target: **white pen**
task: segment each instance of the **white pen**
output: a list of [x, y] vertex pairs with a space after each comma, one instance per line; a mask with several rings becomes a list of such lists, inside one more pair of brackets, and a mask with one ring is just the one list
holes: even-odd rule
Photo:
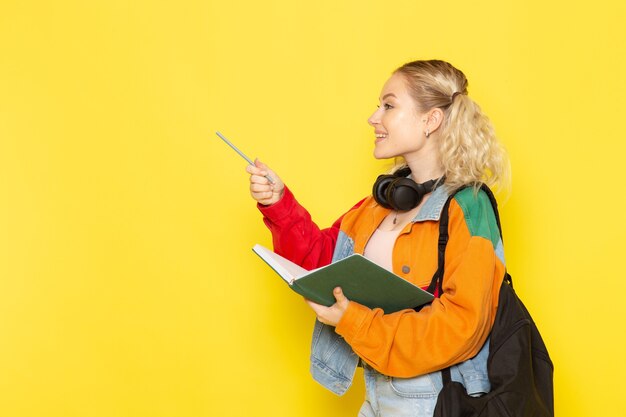
[[[241, 151], [232, 143], [218, 131], [215, 131], [216, 135], [219, 137], [228, 145], [234, 150], [251, 165], [255, 166], [255, 163]], [[275, 182], [269, 175], [265, 175], [265, 176], [271, 184], [275, 184]]]

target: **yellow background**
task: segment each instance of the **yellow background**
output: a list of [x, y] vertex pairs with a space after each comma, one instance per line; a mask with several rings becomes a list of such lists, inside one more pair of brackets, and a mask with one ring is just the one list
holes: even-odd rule
[[372, 159], [373, 135], [365, 120], [375, 108], [381, 86], [395, 66], [416, 58], [441, 58], [451, 62], [467, 73], [471, 95], [490, 116], [511, 157], [514, 178], [511, 198], [502, 207], [508, 266], [518, 290], [539, 325], [555, 363], [556, 408], [558, 416], [626, 416], [621, 394], [626, 367], [624, 250], [624, 115], [626, 107], [625, 3], [621, 1], [392, 1], [151, 1], [55, 1], [0, 0], [0, 416], [355, 416], [364, 394], [359, 374], [352, 390], [341, 399], [319, 387], [308, 375], [309, 336], [314, 315], [250, 250], [253, 243], [272, 244], [248, 193], [244, 162], [213, 135], [219, 129], [252, 156], [260, 156], [282, 176], [320, 225], [327, 225], [368, 192], [374, 179], [389, 163]]

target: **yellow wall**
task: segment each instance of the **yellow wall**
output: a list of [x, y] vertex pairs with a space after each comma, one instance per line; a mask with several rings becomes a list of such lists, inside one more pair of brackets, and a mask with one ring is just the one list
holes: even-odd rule
[[468, 1], [424, 2], [401, 0], [390, 2], [320, 0], [306, 4], [292, 1], [55, 1], [2, 0], [0, 7], [0, 416], [355, 416], [364, 392], [361, 380], [345, 398], [336, 398], [312, 381], [308, 373], [308, 347], [313, 315], [249, 250], [254, 243], [272, 243], [248, 194], [243, 162], [212, 134], [219, 129], [252, 156], [260, 156], [277, 170], [321, 225], [326, 225], [364, 195], [386, 163], [372, 159], [373, 135], [365, 120], [376, 106], [380, 88], [393, 67], [417, 58], [445, 58], [465, 71], [470, 81], [470, 93], [491, 117], [511, 156], [514, 178], [512, 196], [502, 209], [508, 263], [520, 293], [537, 320], [554, 360], [558, 416], [618, 416], [626, 412], [617, 400], [626, 370], [624, 328], [626, 286], [621, 264], [626, 228], [623, 213], [624, 143], [626, 7], [622, 1]]

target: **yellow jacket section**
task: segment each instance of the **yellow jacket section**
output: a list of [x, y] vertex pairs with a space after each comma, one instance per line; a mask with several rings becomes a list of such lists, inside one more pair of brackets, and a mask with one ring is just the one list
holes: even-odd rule
[[[476, 355], [487, 339], [494, 321], [500, 288], [506, 267], [496, 255], [492, 242], [484, 237], [471, 235], [462, 209], [453, 198], [449, 210], [449, 241], [446, 249], [443, 294], [419, 312], [405, 310], [385, 315], [381, 309], [371, 309], [352, 301], [336, 328], [336, 332], [345, 338], [355, 352], [368, 364], [385, 375], [400, 377], [411, 377], [435, 371], [459, 363]], [[439, 223], [435, 221], [410, 222], [398, 237], [393, 249], [393, 269], [396, 274], [421, 287], [428, 286], [437, 267], [437, 245], [439, 233]], [[389, 210], [379, 206], [369, 199], [356, 209], [346, 214], [340, 228], [355, 241], [355, 253], [362, 253], [367, 242]]]

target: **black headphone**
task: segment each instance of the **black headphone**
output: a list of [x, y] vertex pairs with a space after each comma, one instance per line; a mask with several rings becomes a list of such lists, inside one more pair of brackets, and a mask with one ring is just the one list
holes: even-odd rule
[[377, 179], [373, 187], [373, 196], [377, 203], [386, 208], [398, 211], [408, 211], [418, 206], [425, 195], [435, 190], [436, 186], [443, 184], [443, 179], [433, 179], [420, 184], [407, 177], [411, 172], [410, 167], [405, 167], [400, 169], [392, 174], [380, 175]]

